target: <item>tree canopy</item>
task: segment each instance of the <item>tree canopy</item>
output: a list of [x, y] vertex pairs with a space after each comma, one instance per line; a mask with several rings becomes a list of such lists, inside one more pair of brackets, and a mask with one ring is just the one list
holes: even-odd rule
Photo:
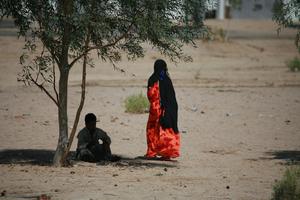
[[[135, 59], [144, 55], [143, 49], [141, 45], [144, 42], [148, 42], [158, 49], [161, 53], [171, 57], [171, 59], [184, 58], [181, 48], [182, 42], [186, 43], [191, 42], [193, 38], [197, 37], [203, 30], [198, 29], [186, 20], [185, 16], [192, 14], [194, 8], [187, 2], [196, 0], [183, 1], [177, 0], [106, 0], [102, 1], [92, 0], [73, 0], [68, 1], [48, 0], [2, 0], [1, 11], [2, 16], [14, 16], [16, 25], [20, 28], [20, 36], [31, 36], [26, 39], [31, 40], [38, 37], [49, 51], [53, 59], [58, 62], [60, 57], [68, 47], [70, 58], [81, 58], [85, 51], [96, 50], [99, 56], [105, 60], [117, 61], [121, 59], [121, 52], [125, 52], [129, 59]], [[92, 45], [88, 49], [84, 49], [84, 42], [86, 34], [90, 34], [90, 41]], [[197, 0], [198, 4], [197, 8], [198, 12], [203, 13], [205, 8], [201, 1]], [[69, 5], [67, 13], [62, 12], [63, 7]], [[74, 63], [72, 59], [68, 67], [72, 67]]]

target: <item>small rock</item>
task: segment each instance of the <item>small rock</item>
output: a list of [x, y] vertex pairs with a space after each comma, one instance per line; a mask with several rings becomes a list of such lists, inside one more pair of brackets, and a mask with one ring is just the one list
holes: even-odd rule
[[59, 189], [55, 189], [54, 192], [59, 192], [60, 190]]
[[203, 111], [201, 111], [201, 114], [205, 114], [205, 112]]
[[118, 174], [114, 174], [111, 176], [115, 177], [119, 175]]
[[113, 185], [116, 187], [119, 185], [115, 184]]
[[191, 107], [185, 107], [185, 110], [189, 111], [194, 112], [198, 111], [198, 108], [194, 105]]
[[75, 174], [75, 171], [71, 171], [70, 174]]
[[124, 122], [121, 122], [120, 125], [127, 126]]
[[38, 199], [39, 200], [51, 200], [51, 197], [46, 195], [47, 194], [43, 194], [39, 196]]
[[164, 168], [164, 171], [167, 172], [169, 170], [166, 168]]
[[184, 188], [187, 188], [186, 184], [185, 186], [184, 184]]
[[195, 112], [199, 109], [195, 106], [194, 106], [190, 109], [192, 112]]
[[44, 121], [42, 124], [42, 125], [47, 126], [49, 125], [49, 121]]
[[114, 122], [120, 118], [117, 117], [111, 117], [111, 120], [109, 121]]
[[285, 123], [288, 125], [291, 121], [290, 120], [286, 120]]
[[226, 113], [227, 118], [228, 117], [233, 115], [229, 113]]
[[1, 192], [1, 196], [6, 196], [6, 190], [4, 190]]
[[13, 117], [16, 119], [24, 119], [26, 118], [22, 115], [17, 115]]
[[226, 189], [230, 189], [230, 186], [226, 186]]

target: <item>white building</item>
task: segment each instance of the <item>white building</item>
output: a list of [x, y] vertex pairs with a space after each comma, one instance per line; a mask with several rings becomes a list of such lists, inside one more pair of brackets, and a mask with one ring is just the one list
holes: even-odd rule
[[235, 7], [229, 4], [229, 0], [218, 0], [217, 2], [216, 17], [221, 20], [225, 18], [242, 19], [272, 19], [273, 14], [272, 11], [273, 5], [275, 1], [276, 0], [241, 0], [241, 1], [240, 5], [236, 6]]

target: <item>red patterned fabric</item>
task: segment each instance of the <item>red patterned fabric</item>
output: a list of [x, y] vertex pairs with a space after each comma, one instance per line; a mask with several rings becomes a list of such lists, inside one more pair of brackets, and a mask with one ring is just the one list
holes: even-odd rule
[[180, 142], [180, 134], [174, 132], [172, 128], [163, 129], [160, 125], [159, 120], [160, 116], [163, 111], [160, 106], [160, 102], [159, 85], [157, 81], [153, 86], [149, 88], [147, 93], [150, 104], [149, 118], [147, 125], [147, 145], [148, 147], [146, 156], [152, 158], [150, 157], [160, 156], [164, 158], [175, 158], [179, 156]]

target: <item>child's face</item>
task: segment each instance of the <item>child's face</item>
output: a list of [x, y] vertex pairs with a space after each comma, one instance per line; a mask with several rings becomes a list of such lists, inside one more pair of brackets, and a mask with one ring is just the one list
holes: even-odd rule
[[86, 123], [86, 127], [90, 132], [94, 132], [96, 128], [96, 121], [94, 121], [92, 122]]

